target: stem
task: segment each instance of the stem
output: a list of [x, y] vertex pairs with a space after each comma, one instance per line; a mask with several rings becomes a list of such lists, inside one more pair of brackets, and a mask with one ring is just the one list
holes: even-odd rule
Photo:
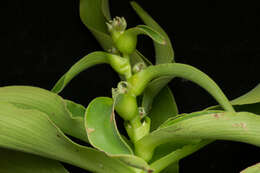
[[211, 78], [201, 71], [189, 65], [182, 64], [178, 63], [173, 63], [175, 64], [162, 64], [154, 66], [150, 66], [142, 71], [134, 75], [129, 79], [129, 83], [130, 83], [132, 87], [130, 91], [128, 92], [132, 92], [132, 94], [137, 96], [141, 94], [144, 90], [149, 82], [154, 79], [163, 76], [181, 77], [191, 81], [197, 84], [203, 88], [213, 96], [216, 100], [226, 111], [235, 112], [232, 106], [227, 98], [220, 88], [218, 86]]
[[152, 173], [158, 173], [167, 167], [171, 164], [176, 162], [185, 157], [197, 151], [203, 147], [207, 145], [213, 141], [205, 140], [197, 144], [193, 145], [187, 145], [181, 148], [174, 151], [167, 155], [156, 161], [151, 164], [151, 168], [155, 171]]

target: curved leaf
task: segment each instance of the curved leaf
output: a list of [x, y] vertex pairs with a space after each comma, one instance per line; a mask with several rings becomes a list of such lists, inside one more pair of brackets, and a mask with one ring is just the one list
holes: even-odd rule
[[243, 173], [259, 173], [260, 171], [260, 163], [258, 163], [254, 165], [249, 167], [242, 171], [240, 172]]
[[42, 112], [35, 110], [27, 110], [18, 108], [10, 103], [0, 102], [0, 147], [12, 149], [34, 154], [45, 157], [71, 164], [82, 168], [88, 170], [100, 173], [120, 173], [124, 172], [129, 173], [134, 173], [135, 171], [131, 168], [119, 160], [115, 158], [109, 157], [104, 153], [96, 150], [92, 148], [81, 146], [73, 142], [62, 133], [52, 122], [47, 115]]
[[122, 138], [118, 130], [117, 129], [115, 119], [115, 115], [113, 111], [113, 99], [106, 97], [98, 97], [89, 104], [85, 114], [85, 125], [90, 143], [95, 147], [100, 150], [106, 153], [110, 156], [116, 158], [133, 167], [147, 171], [152, 170], [149, 166], [144, 160], [133, 155], [133, 151], [128, 145]]
[[232, 104], [235, 105], [251, 104], [255, 103], [259, 103], [260, 101], [260, 84], [257, 85], [257, 86], [247, 93], [231, 101]]
[[155, 42], [154, 42], [156, 57], [156, 64], [167, 63], [174, 61], [174, 53], [170, 40], [164, 30], [150, 17], [148, 13], [141, 8], [136, 2], [131, 2], [131, 4], [133, 8], [135, 11], [143, 21], [145, 24], [151, 27], [158, 32], [165, 38], [166, 44], [164, 45], [159, 44]]
[[27, 86], [9, 86], [5, 87], [0, 87], [0, 102], [8, 102], [18, 107], [25, 109], [35, 109], [44, 113], [48, 115], [51, 120], [65, 133], [80, 139], [88, 143], [88, 141], [84, 126], [84, 110], [83, 112], [84, 107], [71, 101], [67, 101], [63, 100], [60, 96], [54, 93], [47, 90], [35, 87]]
[[74, 64], [58, 81], [52, 89], [51, 91], [55, 93], [60, 93], [71, 80], [77, 75], [83, 71], [95, 65], [105, 63], [109, 63], [108, 58], [107, 60], [107, 55], [105, 52], [99, 51], [98, 52], [94, 52], [87, 55]]
[[176, 118], [168, 121], [162, 126], [157, 130], [151, 133], [138, 141], [136, 145], [136, 153], [140, 156], [149, 153], [161, 144], [175, 141], [177, 144], [180, 140], [182, 142], [186, 140], [186, 145], [194, 141], [203, 139], [212, 140], [229, 140], [243, 142], [255, 145], [260, 147], [260, 139], [259, 135], [260, 131], [260, 116], [247, 112], [240, 112], [236, 113], [232, 112], [220, 112], [214, 113], [202, 112], [198, 112], [200, 113], [195, 113], [196, 117], [192, 114], [185, 115], [180, 118]]
[[[251, 112], [256, 114], [260, 114], [260, 84], [257, 85], [257, 86], [247, 93], [231, 101], [230, 101], [233, 106], [234, 107], [236, 111], [242, 111]], [[221, 110], [221, 107], [219, 106], [213, 106], [206, 108], [206, 110]]]
[[[174, 98], [172, 94], [170, 89], [168, 87], [164, 87], [155, 98], [153, 102], [153, 105], [149, 114], [148, 115], [151, 119], [151, 129], [152, 131], [158, 128], [162, 123], [168, 119], [168, 118], [173, 117], [178, 114], [178, 109]], [[151, 99], [153, 99], [152, 96], [147, 96]], [[155, 82], [156, 82], [156, 80], [152, 81]], [[154, 94], [154, 93], [155, 92], [151, 93]], [[145, 94], [144, 97], [146, 96]]]
[[197, 84], [203, 88], [213, 96], [227, 111], [234, 111], [234, 110], [226, 96], [218, 86], [211, 78], [201, 71], [189, 65], [178, 63], [170, 63], [166, 64], [162, 64], [154, 66], [150, 66], [145, 69], [142, 71], [133, 75], [129, 80], [129, 82], [132, 86], [131, 90], [128, 92], [132, 92], [132, 93], [137, 96], [141, 94], [144, 90], [148, 83], [154, 79], [165, 76], [172, 77], [181, 77], [185, 79], [189, 80]]
[[145, 25], [139, 25], [133, 28], [127, 29], [129, 30], [125, 31], [135, 35], [143, 34], [148, 36], [156, 42], [156, 43], [165, 45], [166, 43], [165, 39], [164, 38], [161, 34], [154, 30], [150, 27]]
[[37, 156], [21, 152], [5, 149], [0, 148], [0, 156], [1, 154], [0, 161], [1, 165], [0, 168], [0, 172], [3, 173], [36, 173], [34, 172], [41, 173], [70, 173], [57, 161], [52, 160]]
[[107, 1], [105, 0], [80, 0], [80, 17], [85, 26], [89, 29], [103, 48], [105, 50], [107, 50], [113, 47], [113, 43], [112, 39], [108, 33], [107, 27], [106, 24], [106, 18], [103, 16], [109, 17], [108, 14], [108, 3], [103, 1]]
[[111, 98], [103, 97], [99, 97], [95, 99], [88, 105], [85, 115], [85, 128], [86, 126], [89, 141], [92, 145], [100, 150], [112, 155], [121, 154], [133, 154], [130, 147], [124, 141], [121, 137], [121, 136], [117, 129], [115, 120], [115, 116], [113, 110], [113, 101]]

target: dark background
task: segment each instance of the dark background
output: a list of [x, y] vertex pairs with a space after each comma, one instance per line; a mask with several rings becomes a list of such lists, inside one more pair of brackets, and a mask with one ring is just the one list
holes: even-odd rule
[[[192, 65], [205, 72], [217, 82], [229, 99], [235, 98], [247, 92], [260, 82], [260, 60], [260, 47], [259, 43], [260, 35], [260, 10], [258, 5], [249, 2], [235, 3], [214, 0], [189, 2], [159, 1], [139, 1], [140, 5], [165, 29], [172, 41], [176, 56], [176, 61]], [[78, 10], [79, 0], [47, 0], [43, 1], [21, 0], [1, 1], [0, 20], [1, 41], [0, 68], [0, 86], [13, 85], [30, 85], [50, 89], [64, 72], [68, 70], [70, 66], [85, 55], [93, 51], [102, 50], [91, 34], [80, 21]], [[260, 149], [250, 145], [233, 142], [218, 141], [184, 159], [180, 163], [180, 172], [206, 172], [227, 173], [238, 172], [244, 168], [260, 161]], [[100, 65], [82, 73], [69, 84], [61, 94], [65, 98], [71, 99], [86, 106], [94, 98], [98, 96], [111, 96], [111, 88], [116, 86], [119, 79], [108, 65]], [[181, 79], [174, 79], [170, 84], [176, 98], [180, 112], [188, 112], [200, 110], [216, 103], [213, 98], [197, 85]], [[127, 0], [110, 0], [112, 16], [124, 16], [130, 27], [142, 23], [138, 17], [131, 8]], [[140, 37], [138, 44], [139, 50], [152, 61], [154, 54], [152, 44], [149, 38]], [[83, 172], [85, 171], [66, 165], [71, 172]]]

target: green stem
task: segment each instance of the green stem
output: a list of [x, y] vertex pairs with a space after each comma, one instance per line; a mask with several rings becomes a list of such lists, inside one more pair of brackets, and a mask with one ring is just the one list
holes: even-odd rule
[[158, 173], [160, 172], [171, 164], [177, 162], [181, 159], [197, 151], [203, 147], [207, 145], [213, 141], [210, 140], [205, 140], [197, 144], [191, 145], [187, 145], [181, 148], [174, 151], [167, 155], [156, 161], [151, 164], [151, 168], [155, 171], [152, 173]]
[[173, 63], [175, 64], [170, 63], [172, 64], [162, 64], [154, 66], [150, 66], [142, 71], [134, 75], [128, 80], [132, 87], [130, 91], [132, 94], [137, 96], [141, 94], [144, 90], [149, 82], [154, 79], [163, 76], [169, 76], [180, 77], [191, 81], [197, 84], [203, 88], [213, 96], [224, 109], [231, 112], [235, 112], [232, 106], [227, 98], [222, 91], [218, 86], [211, 78], [201, 71], [189, 65], [182, 64], [178, 63]]

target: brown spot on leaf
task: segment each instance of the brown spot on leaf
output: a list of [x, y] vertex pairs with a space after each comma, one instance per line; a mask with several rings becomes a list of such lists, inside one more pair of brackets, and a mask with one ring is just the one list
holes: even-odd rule
[[95, 129], [91, 128], [86, 128], [87, 133], [89, 134], [95, 131]]
[[239, 123], [235, 123], [231, 125], [234, 127], [236, 127], [243, 128], [245, 130], [249, 130], [247, 128], [247, 124], [243, 122]]
[[55, 135], [59, 138], [61, 137], [59, 134]]
[[217, 114], [213, 114], [214, 117], [218, 119], [219, 117], [220, 119], [220, 115], [216, 113]]

